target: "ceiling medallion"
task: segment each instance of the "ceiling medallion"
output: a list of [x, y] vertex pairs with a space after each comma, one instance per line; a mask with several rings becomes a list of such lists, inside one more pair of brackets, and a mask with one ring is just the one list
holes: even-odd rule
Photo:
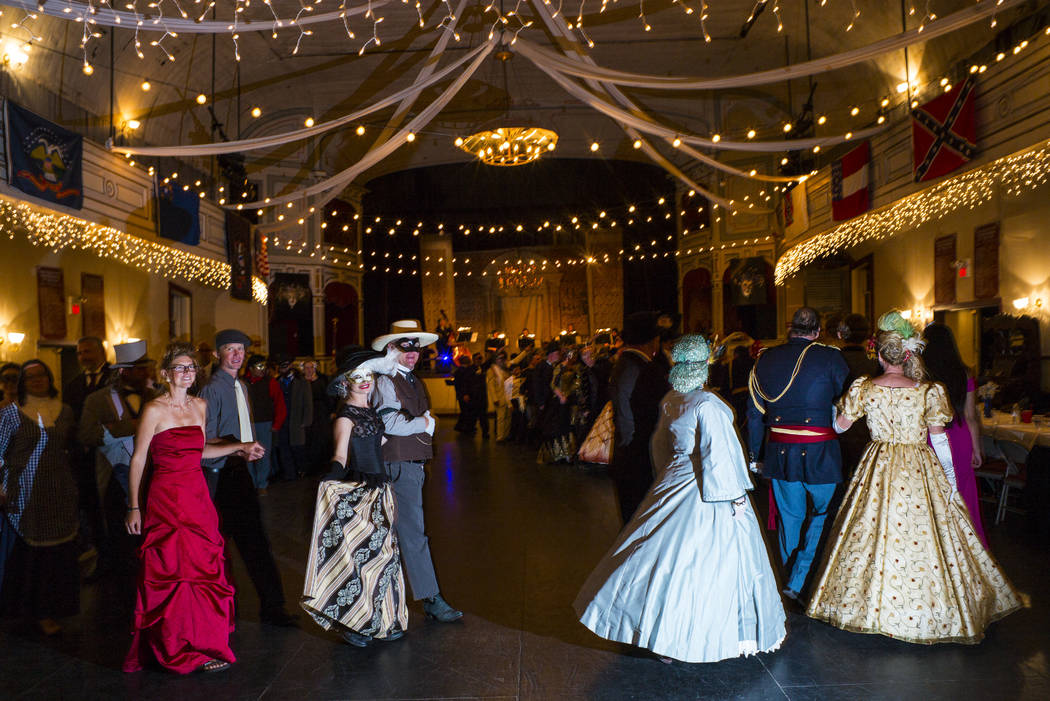
[[493, 130], [483, 131], [456, 140], [456, 145], [489, 165], [504, 166], [518, 166], [535, 161], [545, 153], [555, 149], [558, 137], [554, 131], [537, 127], [501, 127]]

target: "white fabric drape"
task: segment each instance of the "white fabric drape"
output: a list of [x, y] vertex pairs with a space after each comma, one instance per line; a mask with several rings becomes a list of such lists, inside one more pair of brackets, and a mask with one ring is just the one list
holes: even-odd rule
[[[664, 157], [635, 130], [621, 122], [620, 126], [635, 140], [641, 141], [644, 152], [655, 162], [711, 202], [730, 210], [733, 209], [728, 201], [696, 183]], [[543, 3], [533, 0], [533, 6], [543, 22], [556, 37], [561, 36], [577, 51], [584, 61], [593, 64], [593, 59], [585, 52], [566, 27], [559, 23]], [[638, 112], [640, 110], [615, 86], [588, 80], [589, 84], [595, 89], [604, 91], [608, 94], [613, 93], [626, 106]]]
[[[309, 187], [265, 201], [244, 202], [240, 207], [250, 209], [266, 206], [273, 206], [310, 197], [336, 189], [341, 190], [361, 173], [384, 159], [405, 143], [407, 135], [418, 131], [434, 118], [462, 88], [465, 83], [470, 79], [487, 57], [496, 43], [494, 39], [482, 45], [482, 49], [468, 66], [444, 92], [410, 121], [392, 138], [380, 146], [368, 152], [360, 161], [332, 177]], [[286, 225], [262, 227], [266, 231], [287, 228]]]
[[[460, 0], [460, 3], [446, 32], [442, 34], [417, 77], [416, 84], [427, 82], [437, 65], [450, 39], [454, 36], [457, 24], [469, 0]], [[405, 96], [381, 133], [373, 144], [372, 149], [376, 149], [389, 140], [421, 93], [421, 89]], [[313, 204], [318, 208], [322, 208], [338, 195], [340, 191], [332, 189]]]
[[[311, 127], [274, 135], [233, 141], [181, 146], [112, 146], [111, 151], [135, 155], [175, 157], [182, 156], [203, 156], [246, 151], [274, 147], [315, 136], [357, 121], [373, 113], [410, 98], [414, 100], [422, 91], [446, 78], [460, 68], [484, 49], [484, 45], [480, 45], [439, 71], [419, 76], [413, 84], [371, 105], [344, 116]], [[428, 62], [427, 67], [433, 71], [432, 64]], [[447, 34], [441, 38], [446, 40]]]
[[[200, 22], [175, 16], [158, 16], [119, 10], [97, 5], [92, 8], [85, 4], [66, 0], [47, 0], [42, 8], [37, 6], [36, 11], [60, 19], [74, 21], [89, 16], [94, 24], [140, 31], [194, 34], [226, 34], [256, 32], [272, 32], [276, 28], [292, 29], [298, 27], [340, 21], [345, 17], [361, 15], [388, 4], [391, 0], [378, 0], [341, 10], [317, 14], [306, 14], [297, 20], [291, 17], [275, 19], [262, 16], [247, 21], [239, 14], [237, 20], [204, 20]], [[18, 0], [0, 0], [0, 4], [25, 10], [28, 5], [36, 4], [36, 0], [32, 2], [22, 2]], [[72, 12], [65, 12], [68, 7]]]
[[[682, 142], [715, 149], [745, 151], [750, 152], [774, 152], [811, 149], [815, 146], [825, 147], [838, 144], [848, 140], [845, 135], [832, 135], [805, 139], [752, 142], [739, 142], [723, 140], [714, 143], [711, 139], [688, 134], [652, 121], [649, 117], [639, 117], [612, 105], [578, 85], [563, 75], [540, 64], [535, 64], [569, 93], [591, 107], [622, 124], [633, 127], [643, 132], [669, 139], [679, 138]], [[887, 126], [878, 126], [852, 132], [850, 138], [858, 141], [883, 131]]]
[[871, 60], [882, 55], [947, 34], [1023, 3], [1026, 0], [1003, 0], [1000, 5], [993, 0], [986, 0], [942, 18], [927, 23], [921, 32], [915, 28], [857, 49], [789, 66], [741, 75], [715, 78], [658, 76], [619, 71], [598, 66], [543, 48], [519, 37], [513, 49], [543, 62], [550, 67], [567, 74], [625, 86], [670, 90], [708, 90], [763, 85], [832, 71]]

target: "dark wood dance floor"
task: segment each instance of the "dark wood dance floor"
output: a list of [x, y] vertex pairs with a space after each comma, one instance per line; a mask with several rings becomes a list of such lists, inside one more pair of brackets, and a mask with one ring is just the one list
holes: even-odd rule
[[[231, 644], [240, 662], [223, 674], [181, 677], [155, 670], [126, 676], [119, 669], [128, 644], [132, 589], [130, 580], [112, 575], [84, 587], [82, 615], [67, 621], [65, 633], [50, 639], [7, 620], [0, 629], [0, 699], [122, 699], [233, 701], [237, 699], [786, 699], [799, 700], [860, 699], [1050, 699], [1050, 549], [1025, 532], [1023, 518], [1012, 514], [1002, 526], [989, 528], [993, 551], [1017, 586], [1032, 597], [1032, 607], [993, 625], [980, 646], [915, 646], [881, 637], [845, 633], [792, 612], [785, 644], [777, 653], [713, 664], [663, 664], [650, 655], [598, 639], [577, 622], [570, 606], [584, 578], [613, 540], [620, 526], [609, 477], [568, 467], [536, 465], [531, 449], [456, 437], [446, 416], [438, 433], [438, 457], [432, 462], [425, 494], [429, 535], [444, 595], [466, 614], [461, 624], [426, 622], [414, 603], [408, 633], [402, 640], [361, 649], [349, 647], [300, 614], [299, 628], [277, 628], [258, 623], [256, 597], [237, 554], [231, 554], [241, 615]], [[316, 484], [314, 480], [273, 485], [263, 504], [290, 607], [296, 608], [303, 581]]]

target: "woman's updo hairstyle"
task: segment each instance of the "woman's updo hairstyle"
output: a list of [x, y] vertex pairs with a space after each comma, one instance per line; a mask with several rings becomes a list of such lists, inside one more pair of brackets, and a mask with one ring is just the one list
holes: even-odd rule
[[710, 346], [704, 337], [699, 335], [687, 335], [680, 338], [674, 345], [671, 352], [671, 356], [674, 363], [670, 371], [670, 383], [675, 390], [683, 393], [687, 393], [703, 387], [708, 378], [708, 360], [710, 356]]
[[[165, 378], [163, 373], [170, 373], [169, 367], [173, 364], [176, 358], [187, 355], [197, 367], [196, 350], [192, 344], [182, 341], [176, 341], [169, 344], [166, 348], [161, 361], [158, 374], [158, 396], [170, 394], [170, 384]], [[194, 385], [189, 389], [188, 394], [195, 395], [199, 385], [199, 377], [195, 377]]]
[[882, 315], [877, 322], [876, 347], [879, 354], [888, 364], [902, 367], [904, 375], [917, 382], [925, 380], [928, 375], [920, 355], [925, 343], [920, 334], [910, 322], [902, 317], [899, 311], [893, 310]]

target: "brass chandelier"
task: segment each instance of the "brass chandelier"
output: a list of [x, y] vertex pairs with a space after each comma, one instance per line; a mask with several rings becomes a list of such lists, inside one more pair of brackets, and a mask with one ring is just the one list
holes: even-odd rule
[[487, 164], [499, 166], [514, 166], [526, 164], [535, 161], [545, 153], [554, 150], [559, 136], [554, 131], [538, 127], [500, 127], [495, 129], [478, 132], [465, 137], [456, 138], [455, 145]]

